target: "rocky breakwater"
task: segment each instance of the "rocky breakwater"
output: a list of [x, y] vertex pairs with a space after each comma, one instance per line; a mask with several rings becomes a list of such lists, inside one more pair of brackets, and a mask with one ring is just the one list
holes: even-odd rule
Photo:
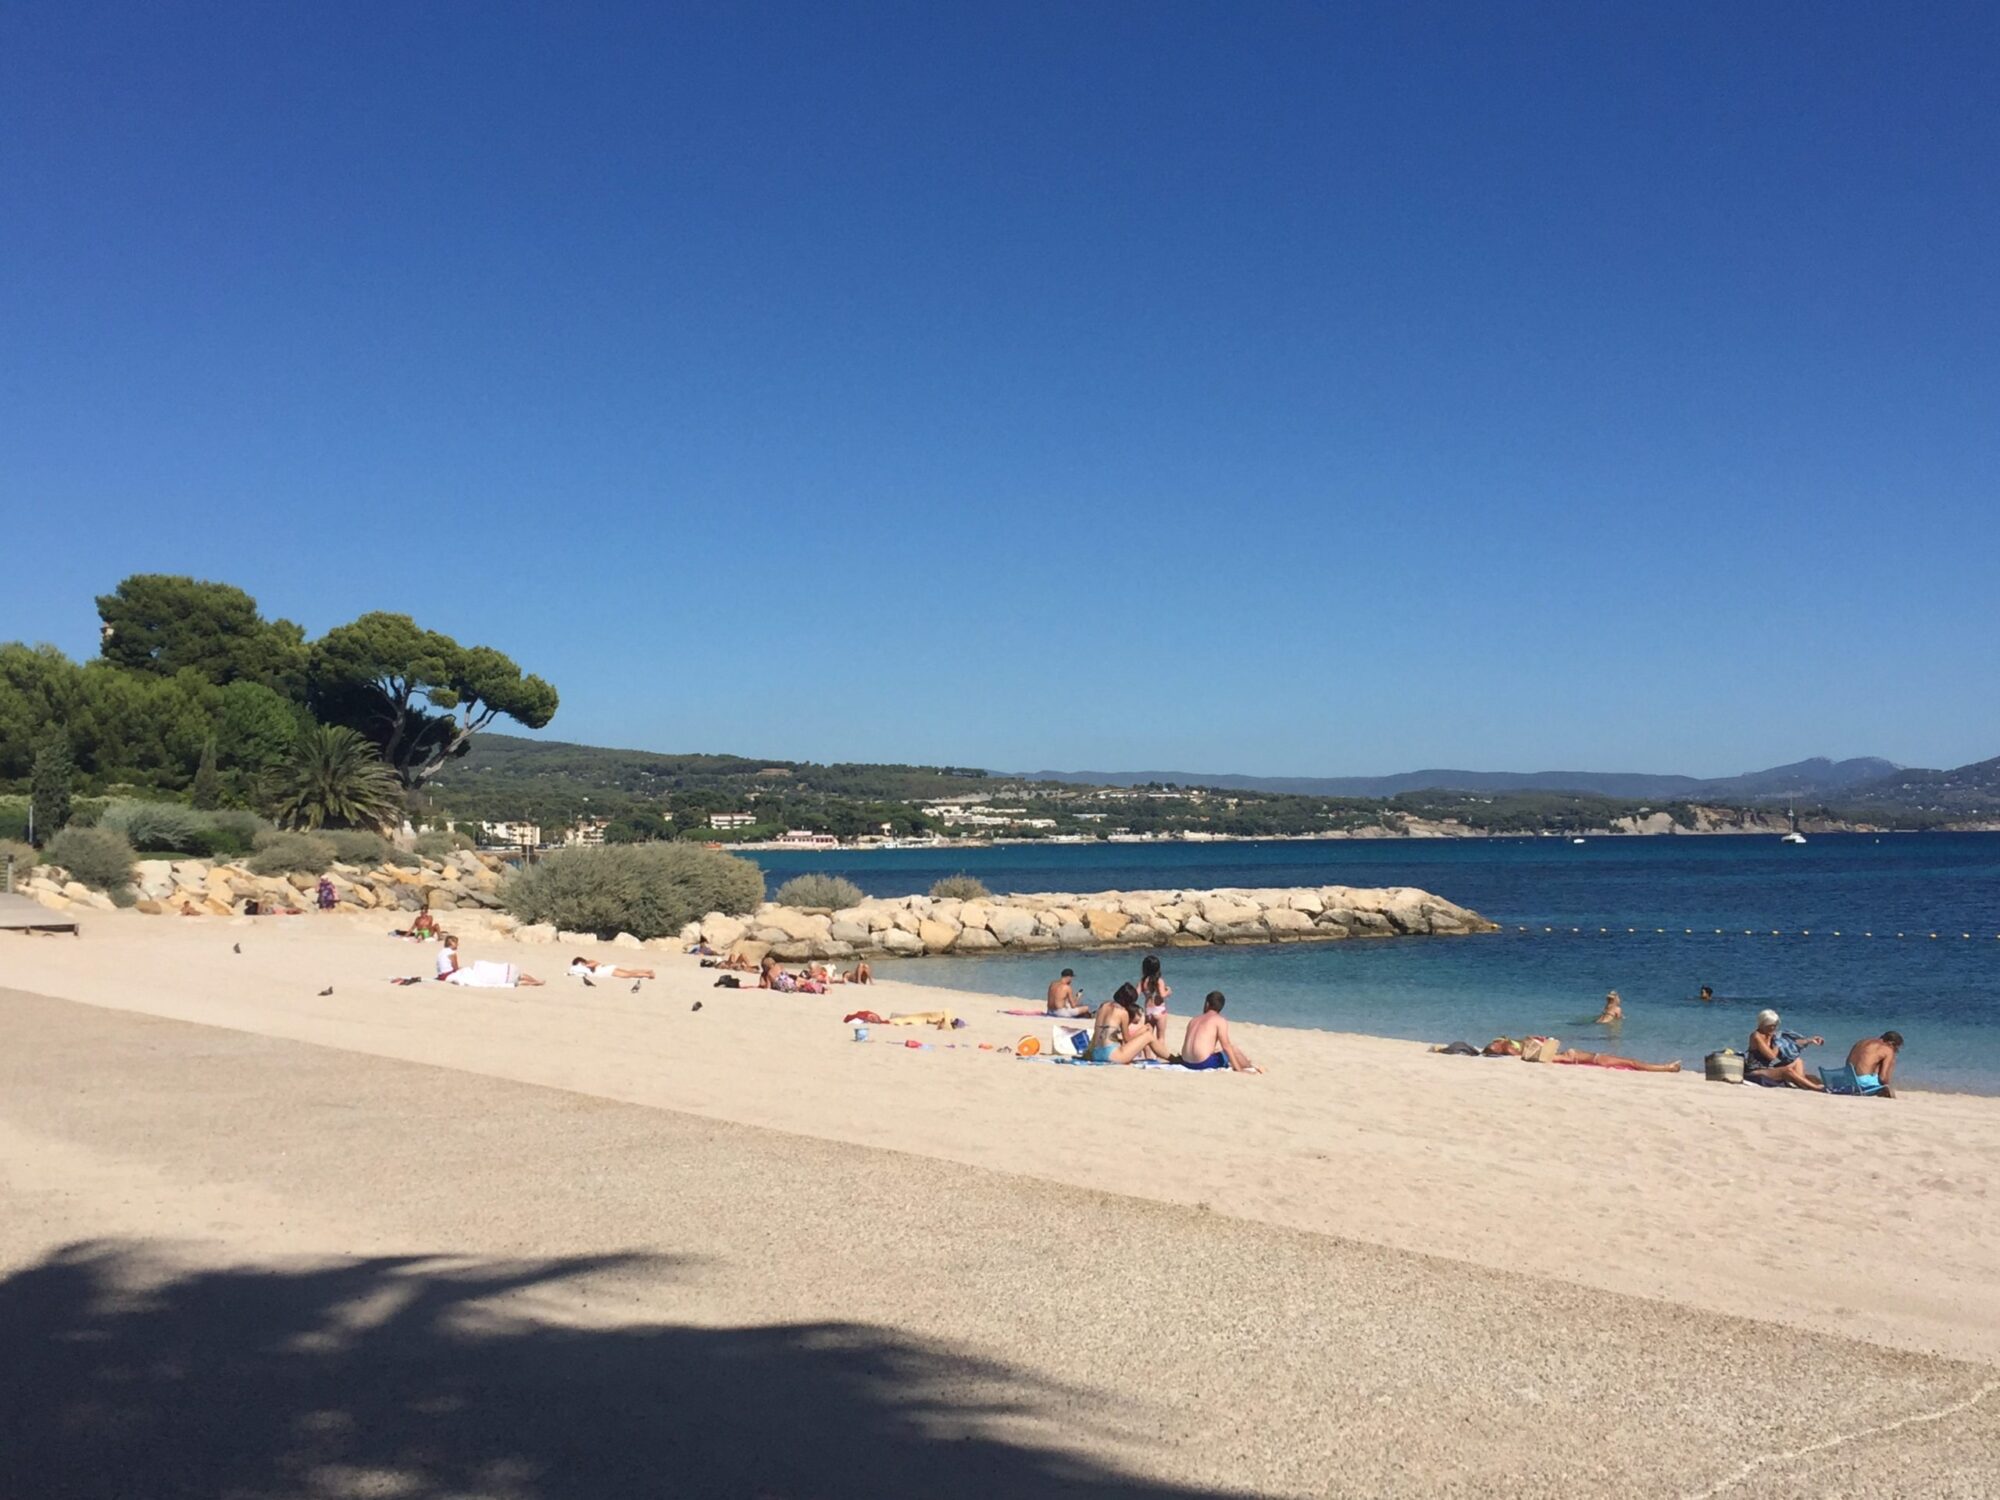
[[915, 896], [874, 900], [836, 911], [791, 908], [769, 904], [745, 918], [711, 914], [681, 932], [683, 942], [704, 941], [719, 951], [756, 961], [768, 953], [786, 961], [1125, 947], [1174, 947], [1319, 941], [1419, 935], [1453, 936], [1497, 930], [1496, 925], [1476, 913], [1417, 888], [1303, 888], [1017, 894], [965, 901]]
[[[327, 872], [340, 911], [413, 912], [427, 905], [438, 912], [499, 909], [503, 864], [495, 858], [463, 850], [440, 858], [404, 857], [408, 863], [387, 863], [370, 868], [336, 863]], [[135, 910], [149, 914], [239, 915], [256, 901], [261, 909], [313, 907], [319, 879], [318, 873], [256, 874], [241, 863], [157, 859], [138, 861], [134, 874]], [[60, 869], [42, 866], [16, 888], [52, 909], [114, 909], [113, 900], [76, 882]]]

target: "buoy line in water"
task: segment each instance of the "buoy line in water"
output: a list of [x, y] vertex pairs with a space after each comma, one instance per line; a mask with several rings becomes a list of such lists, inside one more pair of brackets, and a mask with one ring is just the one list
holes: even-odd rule
[[[1679, 935], [1694, 936], [1797, 938], [1819, 937], [1900, 940], [1954, 940], [1969, 941], [1985, 934], [1937, 932], [1876, 932], [1872, 930], [1853, 932], [1846, 929], [1797, 930], [1764, 929], [1702, 929], [1684, 928]], [[1652, 929], [1598, 927], [1594, 929], [1578, 927], [1515, 925], [1516, 934], [1568, 936], [1676, 935], [1663, 926]], [[1996, 933], [1993, 940], [2000, 941], [2000, 933]]]

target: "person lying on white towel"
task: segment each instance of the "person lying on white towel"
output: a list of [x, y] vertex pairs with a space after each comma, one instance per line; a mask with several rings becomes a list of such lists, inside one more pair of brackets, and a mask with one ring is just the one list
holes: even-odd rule
[[544, 981], [521, 972], [512, 964], [483, 960], [474, 962], [470, 967], [461, 965], [457, 936], [446, 937], [436, 962], [438, 980], [467, 987], [495, 987], [540, 986]]

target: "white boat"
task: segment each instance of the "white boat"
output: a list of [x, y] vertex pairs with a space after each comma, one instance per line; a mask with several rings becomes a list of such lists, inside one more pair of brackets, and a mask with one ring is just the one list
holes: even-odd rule
[[1582, 845], [1586, 843], [1586, 839], [1582, 837], [1575, 837], [1570, 841], [1575, 845]]
[[1807, 844], [1807, 839], [1803, 834], [1796, 831], [1791, 831], [1782, 836], [1780, 841], [1787, 844], [1802, 845]]

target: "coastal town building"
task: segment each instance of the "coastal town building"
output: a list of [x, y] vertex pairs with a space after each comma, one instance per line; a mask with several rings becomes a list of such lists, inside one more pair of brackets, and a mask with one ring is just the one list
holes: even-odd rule
[[718, 812], [710, 814], [707, 820], [709, 828], [717, 830], [730, 830], [753, 826], [757, 820], [754, 814], [742, 812]]
[[839, 846], [839, 840], [832, 834], [808, 830], [792, 829], [782, 834], [775, 842], [785, 848], [833, 849]]
[[606, 818], [584, 818], [564, 833], [563, 842], [567, 847], [602, 847], [605, 842], [605, 833], [610, 821]]
[[519, 848], [538, 848], [542, 841], [542, 830], [539, 824], [522, 821], [482, 821], [479, 825], [481, 843], [489, 846]]

